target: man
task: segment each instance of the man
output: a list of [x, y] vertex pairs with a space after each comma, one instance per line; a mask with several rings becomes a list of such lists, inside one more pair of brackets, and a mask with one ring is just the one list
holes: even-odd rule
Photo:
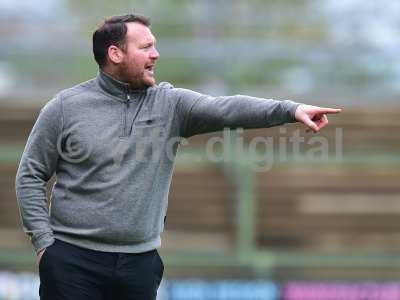
[[[16, 175], [16, 191], [24, 230], [30, 237], [38, 256], [41, 299], [155, 299], [163, 273], [163, 265], [156, 249], [160, 247], [174, 158], [179, 143], [170, 143], [172, 139], [231, 128], [262, 128], [298, 121], [303, 123], [316, 132], [328, 124], [326, 113], [339, 113], [339, 109], [321, 108], [288, 101], [267, 100], [246, 96], [212, 97], [189, 90], [175, 88], [166, 82], [156, 86], [154, 74], [155, 64], [159, 57], [149, 20], [141, 15], [128, 15], [109, 18], [93, 33], [93, 52], [100, 69], [97, 78], [60, 92], [42, 109], [29, 137]], [[52, 190], [50, 212], [46, 200], [46, 184], [54, 173], [58, 176]]]

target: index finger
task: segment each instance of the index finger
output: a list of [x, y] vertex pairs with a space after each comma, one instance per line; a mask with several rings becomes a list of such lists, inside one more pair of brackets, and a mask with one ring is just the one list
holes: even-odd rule
[[343, 110], [340, 108], [326, 108], [320, 107], [319, 109], [319, 113], [330, 114], [334, 114], [339, 113]]

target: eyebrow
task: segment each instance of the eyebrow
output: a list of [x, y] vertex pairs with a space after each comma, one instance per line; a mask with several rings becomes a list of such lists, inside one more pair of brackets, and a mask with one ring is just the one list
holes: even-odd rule
[[157, 42], [157, 41], [155, 38], [154, 40], [150, 40], [143, 43], [142, 45], [145, 46], [153, 44], [155, 45]]

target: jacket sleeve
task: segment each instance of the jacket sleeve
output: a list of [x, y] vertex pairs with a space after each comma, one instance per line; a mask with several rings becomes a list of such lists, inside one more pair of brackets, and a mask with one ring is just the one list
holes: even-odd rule
[[198, 93], [190, 90], [182, 89], [175, 89], [176, 95], [178, 99], [176, 112], [180, 121], [180, 135], [184, 137], [188, 137], [199, 134], [223, 130], [225, 128], [242, 128], [246, 129], [255, 128], [265, 128], [280, 125], [286, 123], [295, 122], [295, 111], [300, 104], [289, 100], [282, 101], [269, 99], [258, 98], [242, 95], [214, 97]]
[[17, 199], [23, 228], [25, 232], [30, 238], [36, 253], [54, 243], [53, 233], [50, 224], [46, 193], [46, 189], [47, 183], [55, 171], [58, 159], [57, 143], [62, 131], [62, 113], [60, 99], [54, 98], [43, 107], [28, 138], [25, 148], [22, 155], [16, 176], [15, 186]]

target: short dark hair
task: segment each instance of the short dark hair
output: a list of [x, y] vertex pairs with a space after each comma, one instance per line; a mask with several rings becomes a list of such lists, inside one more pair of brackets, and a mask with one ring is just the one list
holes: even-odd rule
[[149, 18], [142, 15], [136, 14], [126, 14], [128, 15], [113, 16], [106, 19], [104, 21], [95, 31], [92, 38], [93, 44], [93, 51], [94, 57], [96, 61], [100, 68], [102, 68], [107, 64], [108, 48], [112, 45], [116, 46], [123, 49], [125, 48], [125, 37], [127, 32], [127, 28], [126, 23], [132, 22], [136, 22], [144, 25], [150, 27], [151, 23]]

